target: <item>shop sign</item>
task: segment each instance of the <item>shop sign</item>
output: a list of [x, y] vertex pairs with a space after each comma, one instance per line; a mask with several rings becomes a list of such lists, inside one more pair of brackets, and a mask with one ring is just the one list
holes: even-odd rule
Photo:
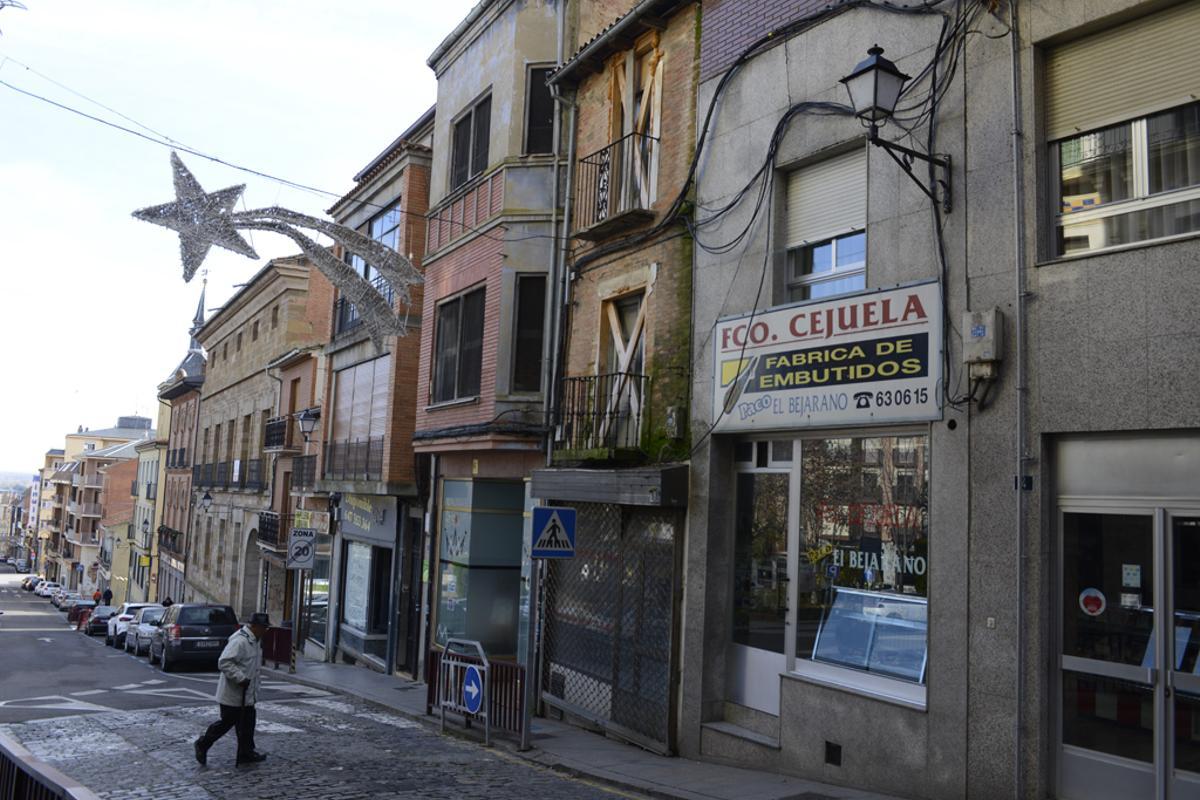
[[942, 377], [942, 306], [936, 281], [890, 290], [869, 292], [827, 301], [805, 303], [719, 320], [714, 331], [713, 411], [717, 432], [768, 430], [941, 419], [938, 391]]
[[311, 529], [315, 530], [318, 534], [328, 534], [329, 530], [329, 513], [324, 511], [318, 511], [301, 509], [293, 511], [293, 526], [301, 528]]
[[389, 496], [357, 495], [344, 495], [341, 504], [340, 528], [343, 535], [376, 541], [385, 546], [391, 546], [394, 542], [396, 526], [396, 498]]

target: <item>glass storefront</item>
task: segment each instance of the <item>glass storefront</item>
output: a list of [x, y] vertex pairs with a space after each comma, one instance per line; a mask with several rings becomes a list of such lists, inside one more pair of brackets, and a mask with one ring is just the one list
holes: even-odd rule
[[759, 685], [768, 673], [790, 672], [829, 679], [829, 668], [837, 671], [837, 683], [879, 692], [878, 678], [915, 685], [911, 690], [885, 690], [910, 701], [923, 702], [927, 666], [928, 626], [929, 447], [927, 435], [883, 435], [744, 441], [735, 445], [734, 577], [731, 639], [734, 676], [730, 683], [733, 700], [776, 714], [777, 700], [763, 694]]
[[324, 646], [327, 633], [332, 543], [333, 537], [327, 534], [318, 533], [316, 537], [316, 551], [313, 568], [307, 572], [305, 589], [306, 625], [305, 636], [316, 644]]

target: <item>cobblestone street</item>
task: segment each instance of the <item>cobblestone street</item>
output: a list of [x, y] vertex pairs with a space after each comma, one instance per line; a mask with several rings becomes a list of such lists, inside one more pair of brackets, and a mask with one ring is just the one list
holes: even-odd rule
[[234, 766], [235, 737], [232, 731], [209, 751], [207, 767], [200, 767], [193, 758], [192, 742], [216, 716], [216, 706], [176, 706], [147, 710], [106, 712], [0, 726], [1, 730], [17, 738], [36, 756], [89, 787], [106, 800], [206, 800], [210, 798], [251, 798], [370, 800], [386, 798], [564, 798], [609, 798], [629, 795], [560, 776], [480, 745], [437, 734], [410, 720], [343, 697], [259, 703], [256, 739], [259, 750], [269, 754], [268, 760], [255, 766]]

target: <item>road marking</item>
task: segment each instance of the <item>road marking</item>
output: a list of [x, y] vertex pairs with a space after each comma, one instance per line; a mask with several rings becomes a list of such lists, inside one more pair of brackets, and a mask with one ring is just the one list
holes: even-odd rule
[[153, 685], [166, 683], [166, 681], [158, 679], [150, 679], [141, 683], [144, 685]]
[[212, 695], [187, 687], [166, 687], [168, 688], [145, 689], [139, 689], [131, 691], [128, 693], [158, 697], [166, 697], [174, 699], [191, 700], [198, 698], [207, 701], [213, 700]]
[[95, 690], [90, 690], [70, 693], [71, 696], [76, 697], [87, 696], [91, 696], [99, 694], [105, 694], [109, 690], [101, 689], [97, 689]]
[[28, 709], [36, 709], [82, 711], [110, 711], [114, 709], [63, 696], [44, 696], [40, 697], [0, 701], [0, 707]]
[[141, 688], [139, 687], [142, 685], [138, 683], [132, 683], [111, 687], [117, 691], [127, 691]]

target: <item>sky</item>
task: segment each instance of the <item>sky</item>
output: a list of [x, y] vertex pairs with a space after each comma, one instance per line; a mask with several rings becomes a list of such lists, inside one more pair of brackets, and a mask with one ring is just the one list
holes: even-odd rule
[[[210, 156], [341, 195], [355, 175], [435, 101], [436, 81], [425, 59], [473, 7], [474, 0], [345, 0], [22, 0], [27, 9], [0, 8], [0, 81], [145, 134], [164, 136]], [[184, 356], [201, 288], [201, 275], [184, 283], [176, 233], [132, 218], [133, 210], [174, 200], [168, 148], [93, 122], [0, 85], [0, 425], [0, 470], [31, 472], [80, 425], [92, 429], [113, 427], [120, 415], [157, 416], [157, 388]], [[246, 209], [277, 205], [322, 217], [335, 197], [309, 193], [186, 154], [180, 155], [206, 192], [244, 183]], [[294, 253], [295, 247], [284, 238], [256, 232], [251, 243], [263, 260], [255, 261], [214, 247], [206, 258], [208, 309], [219, 307], [270, 258]]]

